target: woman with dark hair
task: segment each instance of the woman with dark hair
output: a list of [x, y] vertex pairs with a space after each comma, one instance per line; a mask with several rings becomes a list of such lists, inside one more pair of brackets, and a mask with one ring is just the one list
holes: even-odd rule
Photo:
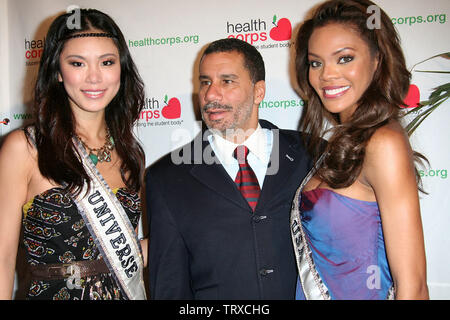
[[[109, 16], [97, 10], [76, 9], [72, 12], [60, 15], [52, 23], [47, 34], [36, 85], [34, 107], [35, 123], [8, 135], [0, 152], [0, 276], [0, 298], [11, 298], [18, 241], [23, 219], [23, 237], [31, 274], [31, 281], [28, 299], [145, 299], [143, 280], [143, 251], [136, 230], [140, 218], [141, 210], [139, 194], [145, 165], [144, 153], [132, 131], [134, 122], [138, 119], [144, 100], [144, 86], [129, 52], [124, 38], [119, 28]], [[79, 21], [79, 26], [73, 25], [73, 21]]]
[[[398, 36], [390, 19], [384, 11], [368, 0], [332, 0], [324, 3], [315, 10], [312, 17], [301, 25], [297, 38], [296, 69], [300, 94], [307, 103], [306, 112], [301, 124], [302, 129], [311, 133], [309, 149], [316, 157], [316, 164], [297, 191], [291, 214], [292, 235], [296, 253], [299, 273], [296, 299], [428, 299], [425, 254], [418, 191], [420, 178], [413, 162], [423, 157], [411, 149], [408, 138], [399, 122], [400, 110], [409, 87], [410, 74], [406, 68]], [[320, 138], [328, 134], [328, 145], [323, 153], [319, 153]]]

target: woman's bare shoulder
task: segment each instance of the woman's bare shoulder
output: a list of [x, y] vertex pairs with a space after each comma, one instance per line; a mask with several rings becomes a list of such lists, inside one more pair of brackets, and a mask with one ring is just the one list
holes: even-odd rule
[[392, 122], [377, 129], [369, 141], [366, 148], [366, 153], [363, 168], [364, 175], [370, 180], [382, 177], [386, 179], [391, 178], [401, 178], [398, 176], [404, 173], [409, 175], [414, 172], [414, 161], [413, 152], [409, 142], [409, 138], [401, 125], [397, 122]]
[[4, 139], [1, 149], [3, 150], [5, 148], [9, 150], [7, 151], [24, 152], [32, 152], [34, 148], [32, 143], [28, 138], [25, 133], [26, 132], [22, 129], [16, 129], [8, 133]]
[[408, 137], [406, 133], [401, 124], [396, 121], [393, 121], [377, 129], [369, 140], [366, 148], [368, 157], [388, 156], [387, 152], [396, 154], [405, 152], [409, 154], [411, 149]]
[[16, 166], [30, 164], [36, 159], [36, 150], [31, 141], [27, 137], [23, 129], [18, 129], [11, 131], [4, 139], [0, 151], [0, 162], [13, 162]]

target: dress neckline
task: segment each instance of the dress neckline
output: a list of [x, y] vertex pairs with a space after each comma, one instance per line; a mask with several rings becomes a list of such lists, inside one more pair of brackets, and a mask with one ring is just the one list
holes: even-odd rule
[[300, 192], [303, 194], [311, 193], [321, 191], [326, 191], [338, 196], [339, 197], [345, 198], [353, 201], [357, 201], [366, 203], [371, 204], [376, 204], [377, 206], [377, 201], [372, 201], [362, 200], [347, 196], [339, 193], [331, 189], [320, 187], [322, 188], [317, 188], [305, 191], [303, 190]]
[[[63, 190], [63, 188], [59, 186], [55, 186], [45, 190], [40, 193], [35, 195], [22, 206], [22, 211], [25, 217], [25, 215], [28, 210], [36, 198], [42, 197], [44, 194], [50, 191], [59, 191]], [[123, 187], [118, 187], [110, 190], [116, 195], [119, 190], [128, 191], [129, 189], [125, 186]]]

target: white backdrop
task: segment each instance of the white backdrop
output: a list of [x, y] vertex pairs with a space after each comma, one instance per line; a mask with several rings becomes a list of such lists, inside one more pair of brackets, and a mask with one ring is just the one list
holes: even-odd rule
[[[96, 8], [112, 16], [121, 28], [146, 86], [145, 108], [136, 127], [136, 132], [144, 145], [148, 165], [178, 146], [190, 140], [199, 130], [196, 113], [197, 73], [199, 53], [211, 41], [230, 36], [240, 37], [258, 47], [266, 63], [267, 95], [260, 107], [260, 117], [271, 121], [283, 128], [297, 129], [303, 103], [293, 89], [295, 84], [292, 66], [294, 38], [282, 32], [289, 32], [289, 22], [294, 36], [303, 18], [320, 1], [310, 0], [285, 0], [276, 2], [265, 0], [246, 0], [211, 1], [199, 0], [184, 1], [130, 0], [125, 2], [118, 0], [0, 0], [0, 136], [31, 120], [29, 108], [33, 83], [36, 77], [44, 37], [49, 25], [55, 16], [74, 4], [84, 8]], [[432, 113], [421, 125], [411, 137], [413, 148], [427, 156], [432, 167], [422, 172], [424, 185], [429, 194], [420, 196], [425, 238], [430, 295], [432, 299], [450, 299], [450, 254], [448, 250], [450, 239], [447, 234], [450, 228], [450, 206], [448, 170], [450, 166], [449, 139], [450, 102], [447, 101]], [[413, 0], [401, 1], [375, 0], [390, 15], [400, 34], [408, 65], [411, 69], [417, 63], [435, 55], [450, 51], [449, 30], [450, 0]], [[414, 72], [412, 82], [420, 90], [420, 100], [426, 100], [434, 87], [449, 82], [448, 74]], [[450, 70], [449, 59], [435, 58], [417, 66], [413, 70]]]

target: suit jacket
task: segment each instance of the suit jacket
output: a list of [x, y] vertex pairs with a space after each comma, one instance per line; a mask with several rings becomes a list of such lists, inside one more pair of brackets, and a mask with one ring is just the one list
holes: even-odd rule
[[[297, 274], [289, 222], [291, 204], [295, 191], [311, 166], [311, 161], [304, 148], [300, 131], [280, 130], [268, 121], [260, 120], [261, 127], [271, 129], [274, 134], [274, 140], [270, 166], [279, 165], [277, 174], [266, 175], [260, 197], [254, 213], [228, 174], [214, 155], [215, 163], [207, 164], [201, 161], [202, 154], [207, 156], [209, 143], [201, 134], [190, 143], [173, 153], [165, 156], [149, 168], [146, 177], [146, 195], [149, 226], [149, 275], [151, 299], [251, 299], [295, 299]], [[177, 160], [181, 156], [185, 159], [184, 163], [174, 164]]]

